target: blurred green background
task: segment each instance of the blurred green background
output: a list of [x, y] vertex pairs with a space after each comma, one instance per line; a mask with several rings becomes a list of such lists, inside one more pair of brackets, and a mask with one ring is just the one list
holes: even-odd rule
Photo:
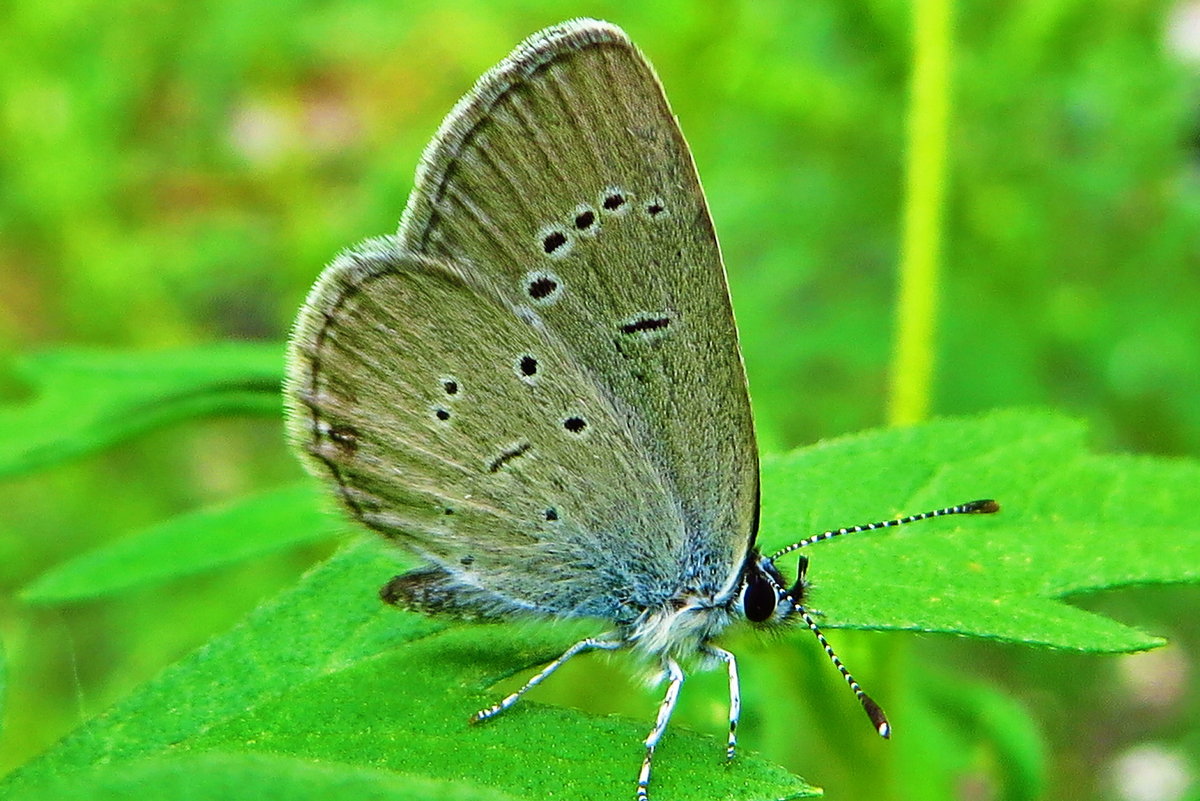
[[[224, 0], [190, 3], [69, 1], [57, 4], [8, 3], [0, 14], [0, 343], [9, 356], [67, 344], [145, 350], [230, 339], [282, 341], [310, 283], [339, 247], [395, 229], [421, 149], [451, 106], [477, 77], [532, 31], [574, 16], [598, 16], [622, 25], [655, 63], [695, 155], [723, 245], [763, 449], [780, 450], [883, 423], [892, 337], [911, 35], [909, 4], [874, 0], [703, 2], [274, 2]], [[1047, 405], [1088, 420], [1098, 448], [1194, 458], [1200, 451], [1200, 3], [995, 0], [957, 6], [943, 282], [934, 401], [936, 414], [967, 414], [1010, 405]], [[70, 556], [186, 510], [299, 478], [277, 419], [258, 417], [172, 426], [110, 451], [4, 483], [0, 517], [0, 636], [10, 664], [0, 774], [15, 767], [288, 584], [334, 545], [316, 546], [104, 602], [31, 609], [15, 595], [41, 572]], [[1169, 780], [1200, 773], [1195, 649], [1200, 648], [1200, 596], [1194, 588], [1158, 588], [1081, 599], [1081, 603], [1170, 638], [1172, 645], [1146, 656], [1091, 657], [923, 637], [908, 657], [914, 671], [936, 670], [1004, 691], [1039, 724], [1047, 749], [1047, 777], [1020, 784], [985, 734], [963, 744], [957, 798], [1197, 798], [1197, 788], [1133, 797], [1121, 788], [1131, 774]], [[742, 742], [793, 768], [838, 799], [865, 796], [870, 762], [887, 758], [815, 646], [789, 642], [741, 646], [749, 701]], [[649, 718], [654, 704], [614, 661], [569, 666], [578, 681], [550, 683], [540, 698]], [[682, 724], [719, 732], [724, 711], [720, 676], [697, 678], [681, 704]], [[834, 632], [844, 657], [866, 679], [884, 636]], [[826, 690], [838, 701], [828, 728], [796, 725], [795, 710]], [[29, 390], [4, 370], [0, 399], [19, 403]]]

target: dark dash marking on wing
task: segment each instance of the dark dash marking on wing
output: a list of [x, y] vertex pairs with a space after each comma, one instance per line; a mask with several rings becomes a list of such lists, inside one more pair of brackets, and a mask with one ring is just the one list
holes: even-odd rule
[[620, 326], [619, 330], [625, 334], [635, 334], [640, 332], [657, 330], [665, 328], [669, 325], [671, 321], [669, 317], [659, 317], [657, 318], [641, 318], [629, 323]]
[[511, 461], [523, 455], [531, 449], [532, 445], [527, 442], [523, 442], [498, 455], [488, 466], [488, 471], [492, 473], [496, 473]]

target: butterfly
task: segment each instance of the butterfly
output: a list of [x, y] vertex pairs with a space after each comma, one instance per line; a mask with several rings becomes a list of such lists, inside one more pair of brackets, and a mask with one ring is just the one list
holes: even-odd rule
[[387, 602], [424, 613], [492, 621], [521, 615], [600, 618], [611, 623], [610, 634], [580, 640], [511, 695], [472, 716], [476, 723], [497, 716], [575, 655], [592, 650], [634, 650], [650, 661], [668, 684], [637, 780], [636, 797], [647, 801], [653, 755], [671, 717], [684, 676], [680, 659], [727, 668], [731, 687], [727, 757], [734, 757], [740, 701], [736, 658], [714, 641], [740, 619], [764, 626], [801, 622], [814, 633], [882, 736], [891, 734], [887, 718], [834, 654], [805, 603], [807, 558], [801, 557], [795, 580], [786, 581], [775, 561], [801, 547], [832, 537], [947, 514], [994, 512], [994, 501], [978, 501], [896, 520], [823, 532], [765, 557], [756, 545], [759, 516], [758, 458], [745, 375], [720, 250], [691, 154], [652, 67], [619, 27], [582, 18], [534, 34], [482, 78], [450, 113], [423, 155], [397, 235], [368, 240], [338, 256], [320, 277], [299, 314], [289, 348], [287, 394], [290, 436], [310, 471], [326, 480], [352, 518], [421, 558], [423, 566], [390, 580], [380, 593]]

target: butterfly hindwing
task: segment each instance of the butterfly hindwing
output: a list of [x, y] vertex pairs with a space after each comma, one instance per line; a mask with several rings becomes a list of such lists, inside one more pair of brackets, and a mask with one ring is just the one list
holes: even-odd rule
[[413, 606], [458, 588], [458, 605], [486, 613], [517, 609], [626, 619], [637, 609], [664, 602], [683, 542], [679, 515], [655, 469], [636, 446], [622, 418], [559, 341], [528, 321], [463, 269], [404, 252], [387, 237], [340, 256], [314, 288], [296, 329], [290, 363], [291, 429], [314, 471], [328, 478], [356, 518], [428, 560], [443, 576], [425, 575], [412, 586]]

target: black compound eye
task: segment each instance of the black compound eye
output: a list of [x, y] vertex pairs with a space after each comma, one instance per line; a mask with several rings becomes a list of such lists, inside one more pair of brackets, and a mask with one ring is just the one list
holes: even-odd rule
[[774, 614], [778, 598], [775, 587], [757, 570], [749, 574], [743, 593], [743, 608], [745, 616], [750, 622], [759, 623], [766, 621]]

